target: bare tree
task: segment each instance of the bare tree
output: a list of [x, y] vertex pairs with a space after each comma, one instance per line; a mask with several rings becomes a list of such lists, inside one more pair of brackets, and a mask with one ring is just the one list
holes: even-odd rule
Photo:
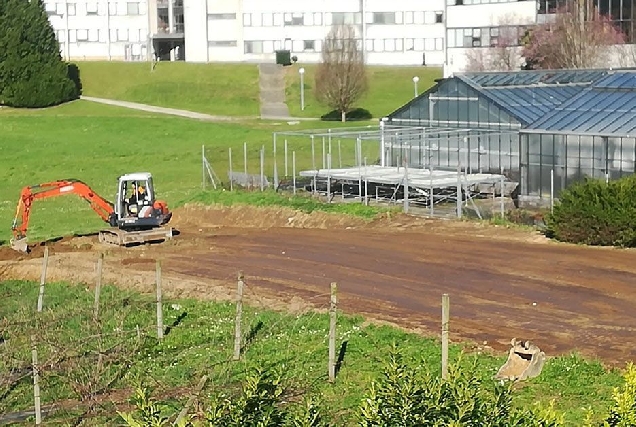
[[615, 51], [612, 47], [624, 43], [625, 37], [623, 33], [613, 25], [609, 18], [600, 14], [597, 8], [590, 3], [584, 5], [582, 0], [569, 0], [565, 5], [557, 9], [554, 21], [536, 26], [530, 33], [523, 52], [527, 62], [532, 64], [534, 68], [551, 69], [601, 67], [606, 65]]
[[340, 112], [342, 121], [346, 122], [346, 114], [368, 89], [368, 83], [365, 63], [363, 53], [358, 47], [355, 28], [349, 25], [337, 25], [332, 28], [323, 43], [322, 54], [322, 61], [317, 68], [315, 80], [315, 87], [316, 97], [319, 101]]
[[489, 34], [487, 38], [482, 36], [482, 40], [489, 42], [489, 45], [478, 48], [472, 48], [467, 51], [466, 56], [467, 63], [466, 70], [475, 72], [484, 71], [512, 71], [520, 68], [521, 64], [520, 48], [519, 47], [520, 40], [518, 30], [521, 19], [515, 15], [507, 15], [502, 17], [497, 21], [496, 32]]

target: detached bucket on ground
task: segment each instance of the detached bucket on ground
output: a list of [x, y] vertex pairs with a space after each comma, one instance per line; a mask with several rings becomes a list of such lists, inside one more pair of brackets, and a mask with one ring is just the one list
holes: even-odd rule
[[518, 341], [515, 337], [511, 341], [512, 348], [510, 350], [508, 358], [506, 362], [499, 370], [495, 377], [498, 380], [503, 380], [520, 381], [538, 376], [541, 372], [545, 361], [545, 353], [540, 350], [537, 346], [527, 341]]
[[10, 247], [14, 250], [21, 252], [26, 253], [28, 252], [28, 248], [26, 236], [22, 238], [18, 239], [11, 239], [10, 243]]

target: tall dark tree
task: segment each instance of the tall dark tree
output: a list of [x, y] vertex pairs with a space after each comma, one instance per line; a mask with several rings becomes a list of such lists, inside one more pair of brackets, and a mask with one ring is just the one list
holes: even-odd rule
[[0, 0], [0, 104], [15, 107], [38, 108], [52, 106], [78, 98], [80, 93], [80, 83], [69, 78], [69, 65], [62, 61], [60, 47], [41, 0]]

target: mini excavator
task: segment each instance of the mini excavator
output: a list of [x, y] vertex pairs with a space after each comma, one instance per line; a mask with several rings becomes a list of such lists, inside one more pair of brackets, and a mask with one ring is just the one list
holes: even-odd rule
[[[166, 226], [172, 216], [166, 202], [155, 198], [152, 174], [145, 172], [140, 172], [123, 175], [118, 178], [118, 188], [115, 203], [111, 203], [96, 193], [85, 183], [76, 179], [68, 179], [24, 187], [21, 193], [12, 227], [14, 237], [10, 240], [12, 249], [21, 252], [29, 252], [26, 237], [32, 205], [35, 200], [70, 194], [75, 194], [87, 201], [91, 208], [111, 227], [99, 231], [99, 242], [123, 246], [133, 243], [144, 243], [154, 241], [170, 240], [173, 236], [173, 227]], [[128, 190], [132, 190], [132, 194], [127, 198]]]

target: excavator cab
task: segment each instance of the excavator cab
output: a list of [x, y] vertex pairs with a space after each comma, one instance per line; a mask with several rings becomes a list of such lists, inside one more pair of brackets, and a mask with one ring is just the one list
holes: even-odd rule
[[124, 175], [119, 177], [118, 191], [114, 208], [115, 213], [114, 218], [115, 223], [110, 225], [116, 226], [122, 229], [143, 229], [156, 227], [165, 224], [170, 218], [171, 214], [168, 210], [164, 202], [156, 201], [152, 175], [146, 172], [139, 172]]

